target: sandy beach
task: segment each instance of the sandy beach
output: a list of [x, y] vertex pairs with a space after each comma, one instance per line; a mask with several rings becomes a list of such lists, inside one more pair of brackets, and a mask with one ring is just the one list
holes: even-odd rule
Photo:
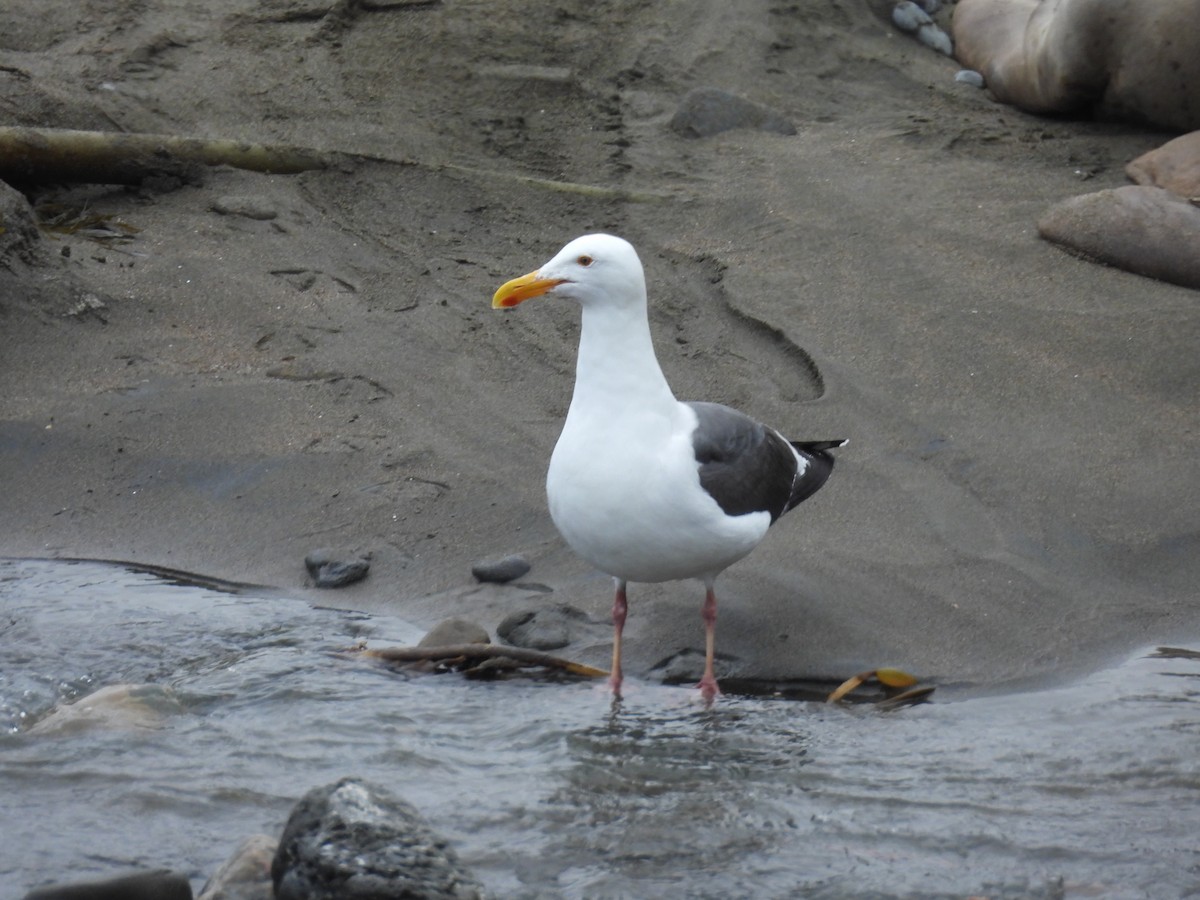
[[[562, 544], [544, 507], [543, 474], [570, 397], [579, 311], [547, 300], [493, 312], [489, 299], [500, 282], [538, 267], [575, 235], [606, 230], [633, 241], [646, 267], [659, 358], [679, 397], [731, 403], [798, 439], [849, 438], [831, 482], [721, 579], [720, 676], [836, 678], [890, 664], [943, 684], [998, 684], [1075, 674], [1149, 642], [1194, 639], [1200, 628], [1200, 443], [1197, 439], [1200, 317], [1197, 292], [1078, 259], [1037, 238], [1036, 217], [1063, 198], [1127, 183], [1124, 164], [1172, 136], [1140, 125], [1032, 117], [953, 79], [960, 66], [891, 27], [886, 2], [428, 2], [334, 3], [310, 0], [47, 4], [10, 0], [0, 12], [0, 124], [135, 132], [278, 143], [358, 155], [359, 161], [289, 176], [218, 167], [170, 184], [27, 187], [42, 215], [96, 216], [100, 232], [45, 229], [35, 253], [0, 264], [0, 555], [124, 560], [268, 586], [323, 604], [392, 613], [423, 625], [466, 614], [490, 627], [512, 611], [566, 603], [605, 621], [611, 586]], [[703, 646], [699, 588], [690, 583], [631, 587], [626, 656], [632, 676], [693, 658]], [[692, 139], [669, 127], [684, 95], [711, 86], [759, 103], [794, 124], [794, 136], [747, 128]], [[337, 592], [311, 588], [303, 559], [318, 546], [371, 556], [369, 578]], [[516, 586], [477, 585], [473, 562], [520, 552], [534, 567]], [[604, 629], [572, 654], [604, 661]]]

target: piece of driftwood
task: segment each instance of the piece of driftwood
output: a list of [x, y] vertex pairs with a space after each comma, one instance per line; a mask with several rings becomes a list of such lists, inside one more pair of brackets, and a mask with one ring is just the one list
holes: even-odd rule
[[19, 183], [71, 182], [125, 184], [138, 184], [151, 175], [186, 175], [197, 167], [224, 165], [266, 173], [290, 174], [329, 167], [338, 156], [310, 149], [227, 140], [212, 140], [162, 135], [16, 127], [0, 127], [0, 180]]
[[0, 126], [0, 180], [18, 184], [57, 183], [140, 184], [150, 175], [187, 177], [200, 167], [224, 165], [265, 173], [290, 174], [362, 162], [417, 166], [485, 181], [513, 181], [535, 188], [607, 200], [650, 202], [672, 199], [675, 195], [667, 192], [639, 191], [541, 178], [527, 174], [477, 168], [447, 163], [429, 163], [405, 158], [395, 159], [371, 155], [216, 139], [201, 139], [164, 135]]
[[453, 645], [438, 647], [409, 647], [363, 648], [355, 650], [358, 654], [389, 662], [408, 662], [499, 659], [512, 660], [524, 666], [537, 666], [562, 670], [572, 674], [593, 678], [606, 677], [610, 674], [603, 670], [538, 651], [502, 645], [477, 643]]

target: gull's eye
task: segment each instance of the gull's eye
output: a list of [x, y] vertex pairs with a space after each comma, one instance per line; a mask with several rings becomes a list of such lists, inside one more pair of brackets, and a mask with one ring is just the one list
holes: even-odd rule
[[593, 263], [593, 258], [587, 255], [582, 255], [577, 258], [578, 264], [584, 267], [590, 267]]

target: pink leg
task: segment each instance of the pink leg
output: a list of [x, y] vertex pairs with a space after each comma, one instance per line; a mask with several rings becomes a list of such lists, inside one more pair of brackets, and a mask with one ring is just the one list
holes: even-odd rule
[[705, 702], [710, 702], [720, 693], [714, 671], [715, 635], [715, 628], [717, 612], [717, 604], [712, 584], [706, 584], [706, 596], [702, 611], [706, 635], [706, 656], [704, 673], [698, 685]]
[[621, 656], [621, 640], [627, 612], [626, 582], [622, 580], [617, 580], [613, 608], [614, 635], [612, 661], [609, 683], [614, 694], [619, 694], [622, 681]]

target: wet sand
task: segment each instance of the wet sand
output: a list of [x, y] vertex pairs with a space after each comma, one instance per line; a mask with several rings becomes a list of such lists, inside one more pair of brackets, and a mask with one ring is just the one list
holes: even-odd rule
[[[496, 285], [545, 261], [571, 236], [602, 229], [633, 240], [646, 265], [660, 361], [680, 397], [732, 403], [798, 438], [849, 437], [831, 482], [722, 579], [718, 646], [729, 676], [837, 676], [888, 663], [944, 683], [997, 683], [1074, 673], [1151, 642], [1193, 639], [1200, 627], [1200, 466], [1197, 462], [1197, 293], [1074, 258], [1037, 238], [1037, 215], [1062, 198], [1126, 183], [1124, 163], [1170, 137], [1141, 126], [1034, 118], [953, 80], [958, 66], [890, 28], [881, 3], [379, 3], [335, 24], [323, 2], [222, 0], [193, 8], [155, 0], [127, 10], [56, 8], [15, 0], [0, 11], [0, 121], [11, 124], [135, 131], [277, 142], [368, 155], [378, 160], [286, 177], [219, 168], [174, 189], [98, 187], [38, 191], [36, 201], [76, 203], [139, 229], [123, 243], [53, 232], [35, 263], [0, 270], [0, 474], [0, 555], [122, 559], [281, 588], [319, 603], [390, 612], [423, 625], [465, 613], [491, 625], [513, 610], [566, 602], [604, 619], [610, 584], [563, 547], [544, 508], [543, 473], [570, 395], [578, 311], [552, 302], [493, 313], [488, 301]], [[634, 674], [702, 648], [699, 588], [687, 583], [631, 589], [627, 653]], [[796, 124], [795, 136], [739, 129], [696, 141], [667, 127], [684, 93], [696, 86], [717, 86], [772, 108]], [[308, 588], [303, 556], [323, 545], [372, 555], [370, 577], [336, 593]], [[519, 551], [534, 564], [520, 587], [476, 586], [471, 563]], [[600, 639], [575, 654], [602, 662], [608, 649]], [[104, 307], [65, 316], [89, 293]]]

